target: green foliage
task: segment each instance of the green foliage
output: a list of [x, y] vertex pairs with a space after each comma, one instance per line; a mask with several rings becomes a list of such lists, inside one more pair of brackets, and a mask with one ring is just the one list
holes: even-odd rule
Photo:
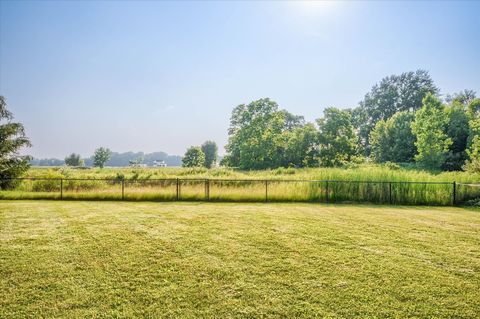
[[412, 124], [412, 130], [416, 137], [416, 145], [418, 153], [414, 158], [420, 166], [427, 169], [436, 170], [440, 169], [445, 162], [446, 156], [452, 141], [445, 132], [445, 128], [448, 122], [448, 119], [445, 112], [445, 108], [441, 102], [432, 94], [428, 94], [423, 100], [423, 107], [416, 112], [414, 121]]
[[473, 100], [472, 102], [468, 104], [467, 108], [468, 112], [468, 114], [470, 117], [471, 118], [476, 118], [480, 117], [480, 98]]
[[182, 166], [185, 167], [201, 167], [205, 165], [205, 155], [201, 148], [199, 147], [191, 146], [186, 152], [183, 158], [182, 159]]
[[471, 145], [467, 152], [469, 159], [466, 163], [465, 167], [464, 167], [467, 171], [476, 173], [480, 173], [480, 135], [475, 135], [477, 136], [473, 137]]
[[319, 147], [318, 152], [319, 162], [320, 166], [324, 166], [328, 167], [335, 166], [339, 166], [349, 162], [356, 153], [357, 138], [356, 138], [351, 121], [351, 115], [348, 111], [344, 111], [336, 108], [327, 108], [324, 112], [324, 118], [318, 119], [317, 122], [319, 128], [318, 139]]
[[445, 110], [447, 118], [447, 130], [446, 132], [448, 136], [452, 141], [444, 163], [442, 167], [443, 170], [460, 170], [464, 164], [467, 157], [466, 149], [467, 147], [467, 142], [469, 134], [469, 119], [465, 109], [464, 105], [457, 100], [454, 100]]
[[30, 166], [30, 156], [20, 156], [19, 151], [23, 148], [32, 146], [25, 133], [24, 127], [21, 123], [13, 122], [13, 114], [7, 110], [7, 105], [4, 97], [0, 95], [0, 179], [0, 188], [13, 186], [14, 182], [7, 179], [18, 177], [28, 170]]
[[288, 166], [291, 161], [299, 161], [294, 155], [293, 160], [285, 157], [287, 147], [289, 139], [292, 138], [291, 133], [304, 124], [303, 117], [295, 116], [283, 110], [279, 111], [277, 103], [266, 98], [252, 102], [247, 105], [243, 104], [238, 106], [233, 110], [230, 123], [229, 134], [229, 139], [226, 149], [228, 153], [223, 163], [234, 167], [238, 167], [242, 169], [257, 169], [274, 168], [282, 166]]
[[468, 105], [468, 111], [470, 116], [469, 127], [469, 134], [467, 142], [468, 146], [467, 150], [468, 160], [464, 168], [465, 169], [470, 172], [479, 173], [480, 171], [480, 99], [476, 99]]
[[387, 161], [387, 162], [384, 163], [384, 166], [390, 170], [399, 170], [401, 169], [400, 165], [399, 165], [396, 163]]
[[[210, 179], [210, 200], [243, 201], [261, 201], [265, 199], [265, 184], [261, 182], [243, 182], [245, 180], [269, 180], [268, 189], [269, 200], [286, 201], [326, 201], [326, 191], [329, 190], [328, 201], [348, 201], [386, 203], [390, 202], [389, 195], [388, 182], [421, 182], [419, 183], [394, 183], [392, 190], [392, 201], [397, 204], [424, 204], [447, 205], [451, 203], [452, 195], [452, 181], [467, 183], [480, 181], [480, 172], [451, 172], [435, 173], [417, 170], [413, 166], [406, 169], [395, 164], [386, 163], [382, 165], [358, 165], [349, 163], [338, 168], [280, 168], [272, 170], [252, 171], [243, 171], [221, 168], [207, 169], [203, 167], [181, 168], [113, 168], [109, 167], [105, 169], [91, 168], [80, 170], [69, 167], [48, 169], [44, 168], [32, 168], [28, 173], [28, 177], [45, 178], [57, 178], [49, 181], [34, 181], [26, 180], [12, 190], [0, 192], [0, 198], [6, 199], [25, 198], [47, 198], [54, 199], [60, 197], [60, 178], [64, 179], [63, 199], [121, 200], [121, 191], [120, 182], [125, 179], [125, 200], [175, 200], [176, 178], [195, 181], [181, 183], [181, 200], [205, 200], [205, 179]], [[457, 194], [458, 199], [470, 199], [480, 195], [480, 189], [466, 193], [466, 187], [459, 187]], [[365, 181], [370, 183], [330, 183], [328, 188], [324, 182], [301, 182], [306, 180]], [[218, 179], [242, 180], [242, 182], [214, 182]], [[422, 182], [447, 182], [447, 184], [436, 184], [426, 185]], [[95, 181], [69, 180], [65, 178], [82, 179], [89, 178]], [[279, 183], [274, 180], [291, 180], [287, 183]]]
[[364, 146], [367, 156], [370, 149], [368, 137], [378, 121], [383, 120], [385, 121], [398, 112], [405, 111], [414, 111], [420, 109], [422, 105], [422, 99], [429, 93], [436, 94], [440, 91], [435, 85], [428, 72], [424, 70], [418, 70], [414, 72], [408, 72], [397, 75], [391, 75], [381, 80], [379, 84], [374, 85], [369, 93], [366, 94], [358, 109], [354, 111], [354, 119], [355, 127], [359, 133], [360, 141]]
[[206, 141], [206, 142], [202, 144], [201, 148], [205, 156], [205, 166], [206, 168], [210, 168], [216, 163], [218, 154], [218, 149], [217, 144], [213, 141]]
[[71, 154], [65, 158], [65, 164], [68, 166], [80, 167], [84, 166], [84, 161], [79, 154], [71, 153], [73, 154]]
[[411, 125], [415, 116], [412, 112], [398, 112], [386, 121], [382, 120], [379, 120], [370, 135], [371, 155], [375, 162], [381, 163], [389, 161], [398, 163], [411, 162], [413, 161], [416, 150], [415, 145], [415, 137], [412, 132]]
[[96, 167], [103, 168], [105, 165], [109, 160], [111, 156], [111, 152], [108, 148], [100, 147], [95, 150], [93, 157], [93, 165]]
[[317, 151], [316, 147], [318, 138], [318, 131], [312, 123], [307, 123], [306, 125], [297, 127], [290, 131], [285, 132], [286, 138], [286, 145], [284, 153], [285, 160], [284, 162], [284, 166], [289, 167], [312, 167], [318, 165]]
[[469, 105], [472, 101], [476, 99], [476, 92], [472, 90], [466, 89], [451, 95], [449, 93], [445, 99], [448, 104], [458, 103], [464, 106], [465, 106]]

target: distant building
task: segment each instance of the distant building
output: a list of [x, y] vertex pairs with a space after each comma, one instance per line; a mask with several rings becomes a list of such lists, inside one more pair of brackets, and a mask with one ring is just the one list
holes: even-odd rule
[[153, 163], [153, 167], [167, 167], [167, 165], [165, 161], [163, 160], [154, 160]]

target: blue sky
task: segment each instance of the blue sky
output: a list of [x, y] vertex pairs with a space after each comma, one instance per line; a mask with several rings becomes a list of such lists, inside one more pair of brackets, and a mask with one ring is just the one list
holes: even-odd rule
[[23, 122], [34, 146], [27, 152], [36, 157], [62, 157], [74, 151], [88, 157], [97, 146], [106, 146], [115, 151], [165, 151], [171, 154], [183, 154], [186, 148], [209, 139], [218, 142], [222, 154], [232, 107], [268, 96], [278, 102], [280, 106], [311, 121], [322, 116], [323, 109], [330, 106], [355, 107], [369, 89], [384, 76], [422, 68], [428, 70], [444, 95], [468, 88], [480, 92], [480, 26], [478, 22], [480, 2], [151, 2], [115, 1], [91, 2], [0, 1], [0, 94], [4, 95], [17, 120]]

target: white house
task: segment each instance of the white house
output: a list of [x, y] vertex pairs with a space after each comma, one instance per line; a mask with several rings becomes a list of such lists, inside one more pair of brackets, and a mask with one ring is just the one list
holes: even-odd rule
[[154, 160], [153, 163], [153, 167], [167, 167], [167, 165], [165, 161], [163, 160]]

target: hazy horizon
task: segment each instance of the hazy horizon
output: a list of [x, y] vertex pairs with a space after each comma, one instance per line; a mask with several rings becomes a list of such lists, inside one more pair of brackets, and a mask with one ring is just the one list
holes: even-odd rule
[[280, 106], [311, 121], [322, 116], [325, 107], [355, 107], [372, 86], [386, 76], [419, 69], [428, 70], [443, 95], [470, 88], [480, 93], [479, 25], [476, 18], [480, 10], [480, 2], [320, 2], [55, 2], [1, 1], [0, 6], [0, 95], [4, 95], [15, 119], [23, 123], [34, 146], [26, 152], [38, 158], [63, 158], [73, 151], [87, 157], [100, 145], [117, 152], [140, 151], [147, 153], [162, 151], [172, 155], [183, 155], [187, 147], [211, 140], [218, 142], [220, 155], [224, 153], [231, 111], [235, 106], [265, 97], [275, 100]]

